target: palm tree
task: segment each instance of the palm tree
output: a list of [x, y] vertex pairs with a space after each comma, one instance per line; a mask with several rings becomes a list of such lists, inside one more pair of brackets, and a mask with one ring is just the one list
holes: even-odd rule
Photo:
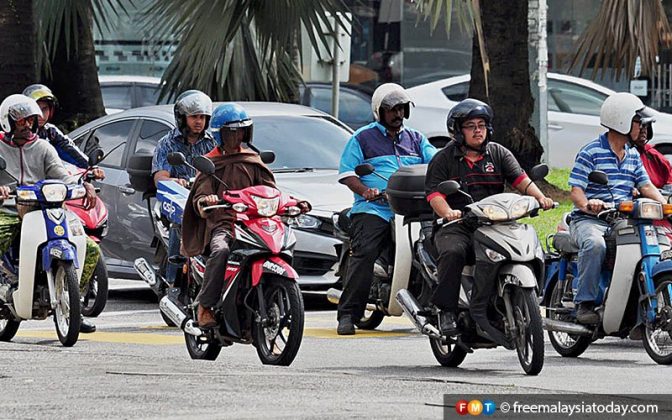
[[[147, 29], [157, 43], [176, 39], [179, 43], [173, 59], [163, 76], [164, 85], [162, 95], [176, 96], [179, 92], [192, 88], [202, 90], [217, 100], [271, 100], [290, 101], [296, 98], [301, 77], [299, 72], [301, 24], [308, 28], [323, 26], [333, 30], [327, 16], [335, 16], [348, 9], [342, 0], [275, 0], [271, 1], [245, 0], [215, 0], [207, 2], [196, 0], [165, 0], [152, 2], [144, 13]], [[315, 36], [309, 30], [311, 44], [316, 48], [321, 44], [327, 47], [328, 37], [322, 34]], [[335, 24], [342, 25], [342, 18], [337, 16]]]
[[0, 49], [0, 101], [11, 94], [20, 93], [26, 85], [32, 83], [36, 80], [38, 73], [36, 62], [37, 51], [35, 37], [35, 23], [33, 7], [33, 1], [28, 0], [19, 2], [10, 0], [0, 0], [0, 45], [3, 45]]

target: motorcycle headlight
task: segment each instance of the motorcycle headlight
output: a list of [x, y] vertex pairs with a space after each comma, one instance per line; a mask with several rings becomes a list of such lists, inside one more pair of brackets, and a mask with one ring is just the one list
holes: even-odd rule
[[16, 193], [17, 193], [17, 197], [19, 200], [26, 201], [35, 201], [37, 200], [37, 196], [35, 192], [30, 190], [24, 190], [18, 189]]
[[491, 261], [496, 263], [505, 260], [506, 258], [505, 256], [498, 252], [488, 248], [485, 248], [485, 253], [486, 255]]
[[73, 199], [77, 199], [82, 198], [86, 196], [86, 190], [84, 186], [80, 185], [73, 188], [72, 187], [71, 194], [71, 198]]
[[296, 228], [307, 229], [318, 229], [322, 226], [322, 221], [316, 217], [304, 214], [297, 217], [283, 217], [283, 221], [288, 225]]
[[502, 208], [498, 206], [494, 205], [485, 205], [481, 207], [481, 210], [489, 220], [494, 221], [499, 221], [508, 220], [509, 216], [506, 211]]
[[638, 207], [638, 213], [635, 217], [642, 219], [659, 220], [663, 219], [663, 209], [661, 204], [657, 202], [647, 202], [641, 203]]
[[529, 211], [529, 205], [530, 201], [527, 199], [521, 199], [516, 201], [511, 208], [511, 218], [516, 219], [522, 217]]
[[67, 189], [66, 185], [62, 184], [44, 184], [41, 190], [47, 202], [60, 202], [65, 201], [67, 194]]
[[255, 203], [257, 208], [257, 212], [260, 216], [269, 217], [274, 216], [277, 212], [279, 201], [279, 197], [271, 198], [265, 198], [253, 195], [252, 198]]

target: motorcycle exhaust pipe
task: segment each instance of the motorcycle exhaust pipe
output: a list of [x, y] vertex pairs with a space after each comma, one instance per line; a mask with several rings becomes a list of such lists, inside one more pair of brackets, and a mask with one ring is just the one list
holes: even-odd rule
[[143, 258], [139, 258], [134, 261], [134, 267], [136, 271], [145, 282], [151, 287], [156, 286], [156, 276], [154, 271], [150, 264]]
[[544, 328], [548, 331], [562, 332], [574, 335], [589, 336], [593, 336], [593, 331], [586, 327], [582, 325], [577, 324], [568, 322], [555, 320], [547, 318], [543, 318], [543, 324]]
[[[326, 294], [328, 301], [332, 303], [333, 304], [338, 305], [340, 301], [342, 295], [342, 291], [334, 288], [329, 288], [331, 289], [328, 289]], [[370, 311], [374, 311], [378, 310], [377, 306], [371, 303], [367, 303], [366, 308], [366, 310]]]
[[430, 336], [434, 338], [441, 338], [441, 335], [437, 328], [429, 322], [425, 316], [418, 314], [421, 310], [415, 298], [405, 289], [400, 289], [396, 295], [396, 299], [409, 319], [411, 320], [422, 334]]
[[191, 335], [200, 336], [204, 333], [199, 328], [193, 325], [193, 320], [187, 316], [187, 314], [182, 310], [181, 306], [174, 302], [168, 294], [160, 300], [159, 305], [160, 311], [165, 315], [176, 325], [181, 329]]

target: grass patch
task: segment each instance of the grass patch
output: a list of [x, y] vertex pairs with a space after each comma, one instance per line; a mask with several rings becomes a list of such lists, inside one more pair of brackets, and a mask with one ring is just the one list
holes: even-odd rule
[[[556, 232], [557, 225], [563, 214], [572, 210], [574, 204], [569, 200], [564, 200], [559, 202], [560, 206], [555, 209], [547, 211], [540, 211], [538, 217], [521, 219], [520, 223], [528, 223], [533, 226], [541, 243], [545, 246], [547, 235]], [[562, 190], [569, 191], [568, 180], [571, 169], [557, 169], [551, 169], [545, 180]]]
[[566, 168], [558, 169], [560, 168], [555, 168], [550, 170], [548, 176], [544, 179], [558, 188], [566, 191], [570, 191], [570, 188], [568, 184], [568, 180], [571, 170], [570, 168]]

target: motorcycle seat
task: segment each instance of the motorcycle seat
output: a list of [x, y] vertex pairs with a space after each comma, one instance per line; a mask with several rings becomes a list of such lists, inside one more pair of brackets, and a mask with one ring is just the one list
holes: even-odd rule
[[570, 253], [579, 253], [579, 248], [571, 238], [569, 232], [557, 232], [553, 237], [553, 247], [557, 250], [561, 252]]

